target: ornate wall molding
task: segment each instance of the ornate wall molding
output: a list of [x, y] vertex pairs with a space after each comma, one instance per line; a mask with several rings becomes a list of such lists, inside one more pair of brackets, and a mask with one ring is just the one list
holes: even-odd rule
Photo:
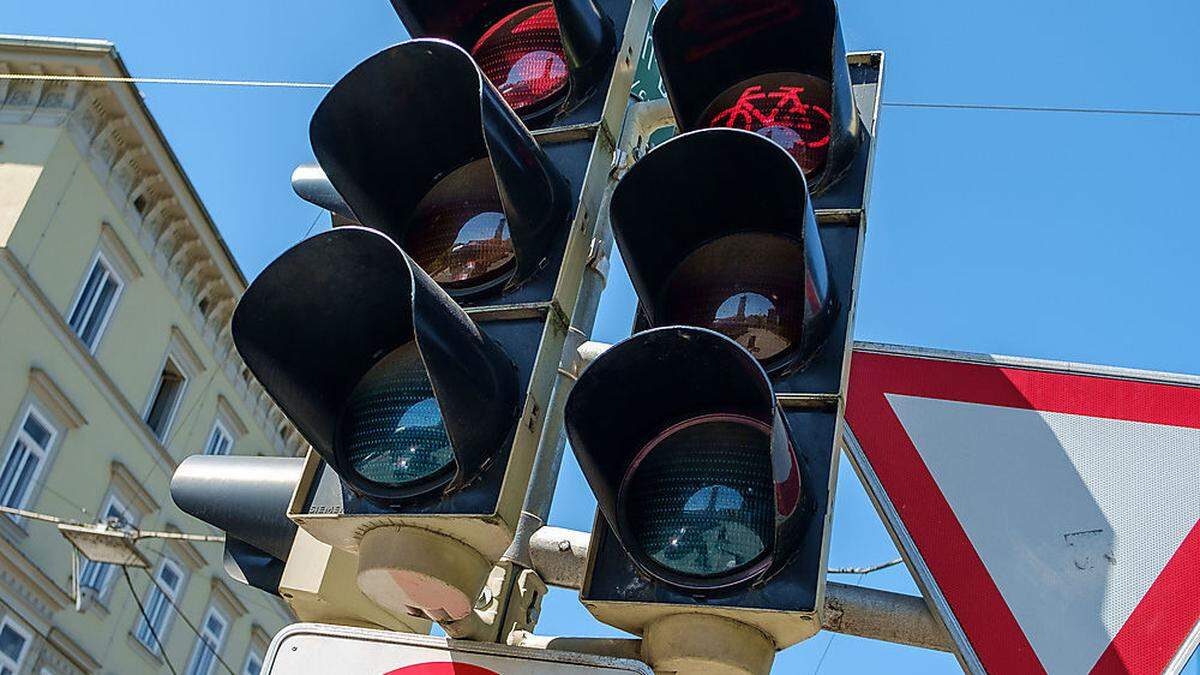
[[[200, 205], [198, 196], [173, 189], [172, 185], [191, 186], [175, 163], [163, 138], [144, 138], [146, 128], [158, 133], [153, 123], [138, 105], [128, 105], [130, 95], [141, 96], [131, 85], [70, 81], [0, 80], [0, 123], [34, 124], [40, 126], [62, 126], [95, 173], [128, 226], [172, 290], [247, 407], [254, 411], [255, 421], [272, 441], [276, 454], [301, 455], [308, 447], [273, 403], [264, 400], [264, 393], [256, 381], [245, 382], [240, 376], [243, 364], [228, 336], [229, 321], [244, 284], [222, 271], [235, 268], [224, 252], [210, 242], [219, 241], [215, 226], [206, 220]], [[0, 60], [0, 73], [121, 75], [112, 57], [96, 58], [101, 52], [71, 53], [67, 46], [58, 60], [56, 52], [34, 61]], [[91, 55], [95, 65], [80, 66], [80, 55]]]

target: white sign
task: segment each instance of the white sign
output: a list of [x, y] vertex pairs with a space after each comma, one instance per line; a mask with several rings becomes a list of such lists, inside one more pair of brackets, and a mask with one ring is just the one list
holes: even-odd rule
[[914, 573], [954, 636], [966, 667], [973, 672], [1066, 674], [1176, 672], [1200, 639], [1200, 379], [1062, 364], [948, 354], [888, 347], [859, 346], [853, 357], [846, 418], [850, 453]]
[[285, 627], [273, 640], [262, 672], [267, 675], [299, 675], [303, 674], [344, 675], [652, 675], [652, 670], [640, 662], [555, 651], [510, 647], [502, 645], [454, 641], [429, 636], [319, 624], [301, 624]]

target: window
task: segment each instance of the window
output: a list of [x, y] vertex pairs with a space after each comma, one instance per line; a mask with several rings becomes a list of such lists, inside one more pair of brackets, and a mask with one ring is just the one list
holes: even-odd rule
[[14, 675], [20, 671], [23, 659], [27, 652], [31, 639], [31, 634], [6, 616], [0, 623], [0, 675]]
[[[106, 592], [115, 570], [113, 565], [86, 560], [80, 573], [80, 588], [91, 589], [97, 597], [102, 597]], [[122, 526], [132, 526], [136, 524], [136, 519], [128, 508], [114, 495], [109, 495], [101, 512], [101, 521], [106, 522], [114, 520], [119, 521]]]
[[263, 663], [261, 655], [254, 651], [251, 651], [248, 655], [242, 670], [242, 675], [260, 675]]
[[210, 607], [204, 619], [200, 637], [191, 657], [185, 675], [212, 675], [215, 665], [225, 637], [228, 621], [215, 607]]
[[234, 441], [232, 435], [227, 431], [225, 426], [219, 420], [215, 423], [204, 451], [205, 455], [227, 455], [231, 452]]
[[112, 313], [123, 286], [121, 281], [102, 254], [98, 252], [68, 319], [68, 324], [89, 350], [94, 352], [105, 327]]
[[172, 604], [181, 591], [184, 579], [182, 568], [172, 560], [164, 558], [155, 576], [155, 583], [151, 586], [144, 604], [145, 616], [139, 615], [134, 633], [135, 638], [152, 653], [160, 654], [159, 639], [165, 639], [165, 633], [169, 626], [173, 609]]
[[166, 440], [174, 415], [182, 396], [187, 380], [184, 374], [172, 359], [168, 357], [165, 362], [152, 396], [144, 420], [161, 442]]
[[30, 498], [33, 486], [44, 466], [47, 454], [56, 435], [56, 431], [43, 415], [30, 404], [22, 417], [0, 471], [0, 505], [16, 508], [24, 508]]

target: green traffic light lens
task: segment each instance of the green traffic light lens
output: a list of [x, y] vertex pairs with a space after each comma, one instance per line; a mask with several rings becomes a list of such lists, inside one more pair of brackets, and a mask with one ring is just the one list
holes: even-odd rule
[[415, 343], [410, 342], [391, 353], [369, 370], [352, 392], [342, 417], [341, 436], [345, 459], [350, 468], [366, 481], [390, 488], [404, 488], [448, 474], [454, 466], [454, 455], [438, 404]]
[[691, 578], [711, 578], [756, 573], [774, 538], [774, 509], [769, 428], [757, 421], [737, 416], [713, 415], [688, 420], [666, 431], [644, 448], [619, 497], [630, 532], [644, 555], [670, 573]]

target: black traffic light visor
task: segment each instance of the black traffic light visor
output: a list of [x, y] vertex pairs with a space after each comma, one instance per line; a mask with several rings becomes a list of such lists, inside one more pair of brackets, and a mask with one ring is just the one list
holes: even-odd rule
[[825, 169], [809, 183], [813, 194], [818, 194], [840, 177], [849, 166], [861, 143], [862, 127], [853, 98], [846, 55], [835, 0], [668, 0], [656, 17], [653, 34], [656, 57], [680, 131], [690, 131], [707, 125], [701, 116], [713, 100], [734, 85], [761, 74], [785, 72], [803, 73], [827, 80], [832, 86], [830, 148]]
[[325, 174], [362, 225], [383, 232], [404, 247], [416, 207], [435, 184], [453, 171], [481, 158], [489, 161], [515, 250], [517, 268], [509, 285], [516, 285], [533, 274], [547, 257], [550, 245], [568, 222], [571, 199], [565, 179], [555, 170], [523, 124], [481, 74], [469, 55], [462, 48], [444, 40], [420, 39], [390, 47], [365, 60], [338, 81], [318, 106], [310, 125], [312, 147]]
[[701, 328], [673, 326], [641, 332], [609, 349], [585, 370], [572, 390], [565, 407], [565, 426], [573, 449], [598, 502], [599, 509], [630, 556], [646, 572], [668, 583], [691, 589], [716, 589], [747, 582], [751, 577], [695, 579], [668, 573], [641, 551], [629, 522], [639, 514], [627, 513], [620, 502], [622, 487], [628, 482], [649, 446], [675, 425], [704, 417], [741, 418], [770, 431], [770, 442], [759, 448], [770, 456], [761, 458], [757, 465], [769, 468], [764, 480], [773, 484], [774, 533], [766, 544], [765, 559], [750, 572], [756, 579], [787, 557], [778, 555], [781, 547], [790, 544], [806, 510], [800, 469], [766, 374], [751, 353], [719, 333]]
[[[564, 52], [570, 72], [571, 90], [566, 107], [590, 93], [599, 75], [615, 56], [616, 40], [611, 20], [597, 6], [593, 0], [553, 0]], [[393, 6], [410, 34], [415, 37], [430, 37], [448, 39], [469, 50], [494, 24], [518, 9], [535, 4], [540, 0], [392, 0]]]
[[[296, 245], [267, 267], [245, 292], [234, 314], [231, 331], [239, 353], [267, 391], [312, 445], [351, 487], [382, 504], [459, 486], [476, 477], [515, 426], [519, 399], [515, 366], [505, 353], [389, 238], [371, 229], [349, 226], [323, 233]], [[372, 367], [400, 347], [414, 342], [429, 380], [458, 467], [454, 476], [404, 489], [376, 484], [356, 476], [338, 445], [338, 423], [357, 384]]]
[[[809, 354], [822, 337], [822, 323], [828, 319], [831, 297], [825, 258], [803, 173], [791, 155], [770, 140], [748, 131], [733, 129], [706, 129], [680, 135], [659, 146], [632, 167], [616, 187], [611, 204], [612, 227], [641, 306], [651, 327], [670, 323], [663, 292], [682, 261], [705, 244], [730, 235], [753, 233], [777, 235], [795, 242], [803, 252], [803, 263], [777, 273], [792, 286], [790, 296], [804, 299], [802, 341], [770, 365], [772, 371], [789, 366]], [[767, 264], [767, 250], [761, 263]]]
[[304, 466], [304, 458], [197, 455], [186, 458], [177, 468], [171, 479], [171, 495], [176, 505], [183, 511], [225, 532], [225, 568], [234, 579], [277, 595], [279, 582], [297, 531], [297, 525], [287, 518], [287, 510]]

